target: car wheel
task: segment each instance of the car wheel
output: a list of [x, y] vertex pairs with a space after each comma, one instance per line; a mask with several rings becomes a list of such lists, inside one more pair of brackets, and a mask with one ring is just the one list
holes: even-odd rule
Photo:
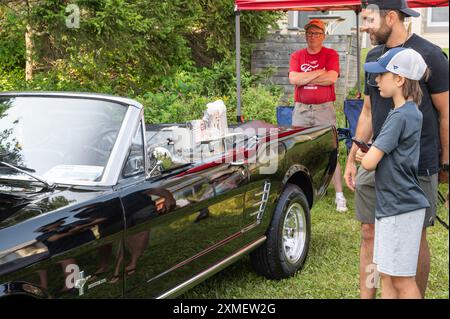
[[267, 239], [265, 243], [252, 252], [250, 256], [253, 267], [257, 273], [271, 279], [279, 280], [293, 276], [296, 272], [300, 270], [306, 260], [309, 248], [311, 230], [309, 205], [306, 197], [303, 192], [298, 186], [291, 184], [287, 184], [278, 202], [269, 228], [267, 232]]

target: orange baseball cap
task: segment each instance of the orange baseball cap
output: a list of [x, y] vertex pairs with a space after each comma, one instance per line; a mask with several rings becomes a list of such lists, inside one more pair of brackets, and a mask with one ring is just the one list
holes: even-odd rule
[[326, 28], [324, 22], [322, 20], [318, 19], [311, 19], [304, 27], [305, 31], [306, 30], [311, 27], [314, 26], [320, 29], [321, 29], [324, 33]]

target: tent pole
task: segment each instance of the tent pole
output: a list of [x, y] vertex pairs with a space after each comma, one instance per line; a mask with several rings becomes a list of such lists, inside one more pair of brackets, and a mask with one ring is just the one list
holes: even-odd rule
[[358, 88], [357, 94], [357, 98], [360, 99], [361, 97], [361, 81], [360, 77], [361, 63], [361, 54], [360, 35], [359, 16], [360, 12], [361, 11], [357, 10], [355, 11], [356, 17], [356, 28], [357, 56], [357, 90]]
[[235, 11], [236, 31], [235, 29], [236, 37], [236, 69], [237, 91], [237, 120], [238, 124], [243, 122], [242, 114], [241, 113], [242, 99], [241, 92], [242, 94], [241, 79], [241, 41], [240, 32], [241, 34], [240, 25], [240, 11], [236, 7]]

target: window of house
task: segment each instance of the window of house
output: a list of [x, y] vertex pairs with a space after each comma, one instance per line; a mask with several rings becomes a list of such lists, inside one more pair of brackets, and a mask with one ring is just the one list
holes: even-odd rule
[[309, 16], [316, 15], [326, 15], [330, 13], [328, 12], [314, 11], [291, 11], [289, 12], [288, 21], [288, 27], [291, 28], [298, 28], [303, 29], [304, 25], [306, 25], [309, 21], [310, 20]]
[[429, 8], [427, 11], [427, 26], [432, 27], [442, 27], [449, 26], [449, 8], [447, 7], [440, 7], [438, 8]]

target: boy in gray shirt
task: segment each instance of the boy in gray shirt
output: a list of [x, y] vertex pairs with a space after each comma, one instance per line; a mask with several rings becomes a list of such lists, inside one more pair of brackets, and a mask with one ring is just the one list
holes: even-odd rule
[[417, 109], [423, 95], [418, 81], [428, 74], [427, 66], [421, 55], [412, 49], [394, 48], [387, 52], [375, 62], [366, 63], [364, 67], [366, 72], [378, 74], [376, 81], [382, 97], [393, 99], [395, 107], [389, 114], [380, 133], [363, 159], [361, 165], [367, 170], [376, 170], [375, 177], [375, 183], [376, 195], [374, 261], [381, 276], [382, 284], [382, 298], [418, 298], [422, 297], [415, 280], [422, 228], [425, 216], [425, 211], [430, 205], [419, 185], [418, 174], [418, 169], [420, 150], [420, 140], [422, 124], [422, 113]]

